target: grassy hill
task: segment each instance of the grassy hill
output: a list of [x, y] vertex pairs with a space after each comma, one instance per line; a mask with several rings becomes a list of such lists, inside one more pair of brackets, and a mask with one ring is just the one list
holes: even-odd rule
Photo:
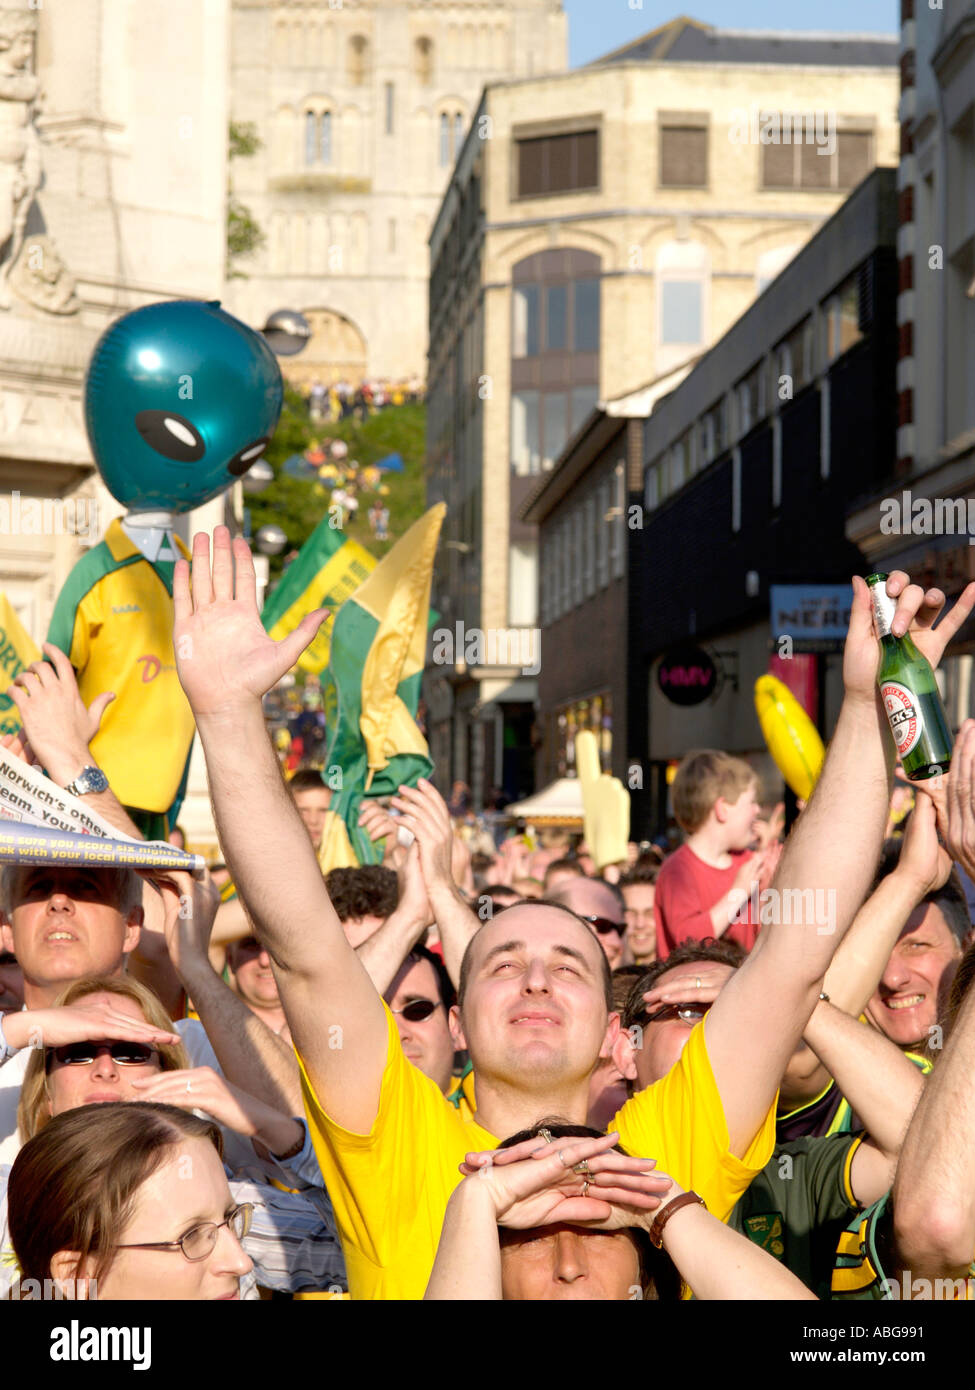
[[[288, 536], [289, 550], [298, 549], [328, 512], [330, 490], [313, 479], [294, 478], [282, 472], [283, 463], [294, 454], [303, 454], [314, 442], [341, 439], [348, 445], [348, 460], [356, 460], [361, 468], [375, 463], [392, 452], [401, 454], [405, 472], [384, 474], [381, 480], [390, 488], [385, 500], [390, 512], [389, 539], [381, 543], [372, 536], [367, 514], [377, 494], [363, 490], [357, 494], [360, 505], [355, 520], [346, 519], [346, 533], [380, 558], [425, 510], [424, 456], [425, 452], [425, 405], [387, 406], [362, 422], [352, 416], [337, 424], [311, 422], [301, 397], [288, 390], [278, 428], [265, 455], [275, 470], [275, 480], [263, 493], [247, 496], [246, 505], [250, 513], [252, 535], [264, 524], [279, 524]], [[280, 575], [285, 555], [270, 559], [272, 580]]]

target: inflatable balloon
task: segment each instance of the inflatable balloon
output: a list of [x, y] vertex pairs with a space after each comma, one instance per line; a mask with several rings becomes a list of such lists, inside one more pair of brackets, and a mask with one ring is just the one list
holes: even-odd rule
[[795, 696], [783, 682], [770, 675], [763, 675], [756, 680], [754, 694], [756, 710], [764, 737], [770, 753], [785, 781], [797, 797], [808, 800], [822, 768], [825, 752], [822, 740], [814, 724]]
[[108, 328], [95, 347], [84, 386], [85, 423], [95, 460], [109, 492], [130, 511], [188, 511], [210, 500], [248, 470], [267, 446], [280, 414], [283, 397], [282, 377], [275, 357], [263, 337], [220, 308], [219, 303], [178, 300], [146, 306], [121, 317]]
[[110, 493], [129, 510], [123, 521], [112, 520], [102, 540], [78, 561], [57, 598], [47, 639], [69, 655], [86, 705], [107, 689], [115, 694], [89, 747], [113, 789], [147, 837], [163, 839], [173, 825], [185, 792], [195, 723], [174, 669], [172, 587], [174, 560], [186, 549], [173, 533], [173, 514], [201, 506], [246, 473], [263, 452], [276, 425], [283, 398], [281, 374], [272, 351], [262, 337], [213, 303], [182, 300], [153, 304], [123, 315], [104, 332], [94, 350], [84, 387], [85, 422], [95, 462]]

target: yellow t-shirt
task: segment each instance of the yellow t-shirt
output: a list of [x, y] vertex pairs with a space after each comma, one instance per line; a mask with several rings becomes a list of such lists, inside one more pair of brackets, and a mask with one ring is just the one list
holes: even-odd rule
[[[79, 561], [60, 594], [49, 630], [49, 640], [66, 652], [78, 675], [79, 692], [86, 705], [104, 691], [114, 691], [116, 699], [108, 705], [90, 749], [108, 778], [114, 793], [124, 805], [160, 813], [169, 810], [179, 791], [195, 729], [193, 715], [177, 678], [173, 640], [173, 602], [169, 591], [173, 563], [152, 565], [138, 550], [115, 519], [109, 526], [102, 542]], [[184, 558], [189, 554], [177, 536], [176, 544]]]
[[[404, 1057], [394, 1017], [385, 1005], [388, 1025], [388, 1049], [377, 1117], [369, 1134], [357, 1134], [339, 1127], [322, 1111], [299, 1056], [306, 1113], [314, 1147], [331, 1201], [346, 1260], [350, 1296], [354, 1299], [422, 1299], [431, 1273], [449, 1197], [462, 1178], [457, 1168], [469, 1151], [498, 1148], [498, 1139], [454, 1107], [435, 1084]], [[678, 1061], [668, 1075], [627, 1102], [613, 1122], [623, 1148], [631, 1155], [656, 1159], [658, 1168], [701, 1196], [711, 1212], [724, 1221], [750, 1182], [772, 1157], [775, 1128], [775, 1103], [742, 1162], [731, 1154], [723, 1108], [706, 1049], [702, 1022], [693, 1030]]]

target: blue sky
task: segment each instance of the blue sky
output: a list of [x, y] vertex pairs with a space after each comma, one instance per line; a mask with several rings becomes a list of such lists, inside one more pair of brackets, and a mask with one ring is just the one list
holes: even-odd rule
[[900, 0], [814, 0], [689, 0], [667, 3], [663, 0], [562, 0], [569, 19], [571, 67], [588, 62], [644, 34], [680, 14], [725, 28], [800, 30], [871, 33], [898, 33]]

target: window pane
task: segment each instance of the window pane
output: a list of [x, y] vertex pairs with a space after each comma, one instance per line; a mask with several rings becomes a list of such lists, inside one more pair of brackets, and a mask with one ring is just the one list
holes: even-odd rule
[[449, 165], [450, 161], [450, 137], [449, 116], [445, 113], [440, 115], [440, 137], [439, 160], [441, 167], [445, 167]]
[[852, 188], [864, 179], [873, 167], [873, 144], [872, 135], [868, 132], [840, 132], [837, 136], [838, 186], [842, 188]]
[[571, 410], [570, 433], [574, 434], [581, 426], [587, 417], [597, 404], [598, 396], [598, 388], [595, 385], [575, 388], [571, 391]]
[[795, 182], [795, 149], [793, 145], [769, 144], [762, 147], [762, 186], [766, 188], [784, 187], [789, 188], [793, 187]]
[[513, 298], [513, 337], [512, 354], [515, 359], [536, 356], [539, 352], [540, 329], [539, 314], [540, 292], [537, 285], [522, 285], [515, 288]]
[[534, 626], [537, 619], [538, 559], [536, 540], [509, 544], [509, 625], [514, 626]]
[[518, 157], [518, 192], [520, 196], [530, 196], [543, 192], [543, 152], [546, 141], [539, 139], [517, 141]]
[[305, 164], [313, 164], [316, 159], [316, 130], [317, 118], [315, 113], [308, 111], [305, 115]]
[[320, 117], [320, 158], [322, 163], [330, 164], [332, 160], [331, 133], [332, 135], [331, 112], [325, 112]]
[[592, 188], [598, 186], [599, 181], [598, 160], [598, 132], [588, 131], [574, 135], [576, 160], [576, 181], [574, 186], [578, 188]]
[[833, 159], [826, 146], [803, 144], [800, 157], [801, 179], [801, 187], [819, 189], [831, 187]]
[[702, 340], [702, 284], [698, 281], [671, 281], [662, 282], [661, 342], [665, 344], [699, 344]]
[[567, 342], [568, 285], [549, 286], [546, 290], [546, 346], [548, 350], [565, 350]]
[[660, 184], [664, 186], [687, 187], [707, 187], [708, 131], [706, 127], [662, 127], [660, 134]]
[[394, 132], [394, 85], [390, 82], [384, 83], [385, 97], [385, 134], [391, 134]]
[[539, 399], [537, 391], [526, 391], [512, 395], [511, 433], [511, 457], [513, 470], [519, 477], [538, 473], [540, 468], [539, 423]]
[[549, 468], [562, 451], [568, 437], [568, 404], [566, 392], [548, 393], [543, 398], [543, 406], [544, 434], [543, 467]]
[[600, 337], [600, 282], [596, 279], [576, 281], [574, 288], [573, 350], [577, 352], [598, 352]]
[[464, 124], [462, 114], [456, 113], [454, 117], [454, 155], [455, 159], [459, 156], [463, 140]]

